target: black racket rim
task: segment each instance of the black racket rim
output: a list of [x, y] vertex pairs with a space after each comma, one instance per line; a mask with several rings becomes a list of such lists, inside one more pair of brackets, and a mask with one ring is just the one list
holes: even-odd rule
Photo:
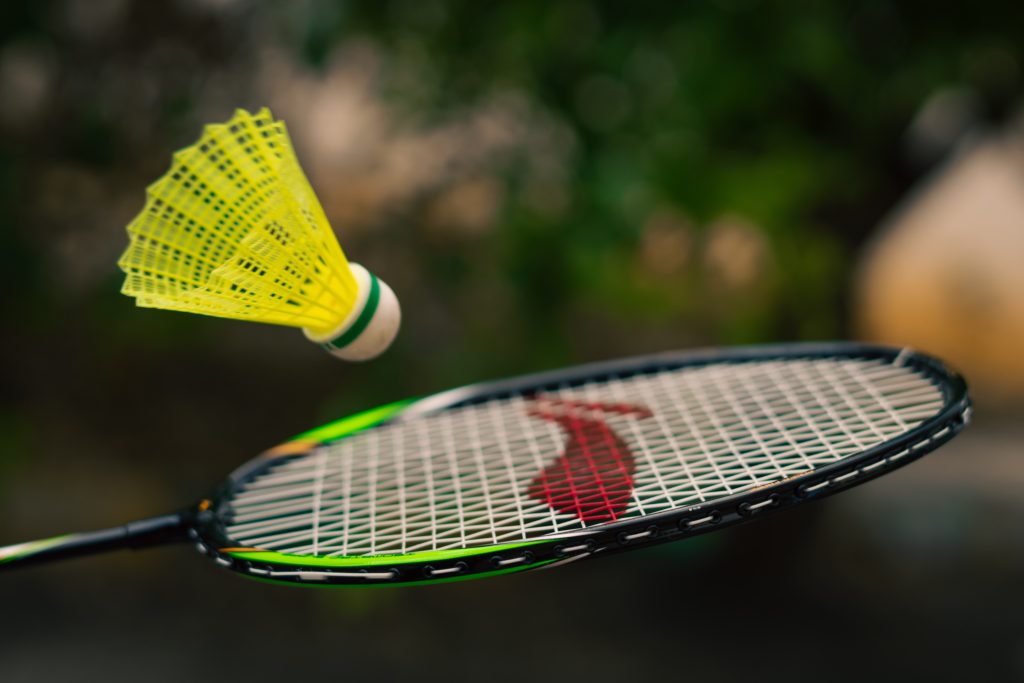
[[912, 349], [855, 343], [831, 342], [756, 346], [661, 353], [584, 365], [472, 385], [431, 395], [414, 402], [393, 417], [374, 424], [370, 429], [515, 395], [528, 395], [590, 381], [703, 365], [794, 359], [836, 358], [877, 359], [909, 366], [925, 374], [943, 392], [944, 408], [911, 430], [855, 455], [772, 484], [698, 504], [610, 522], [517, 543], [472, 547], [459, 556], [439, 559], [429, 553], [359, 556], [360, 566], [342, 567], [321, 565], [314, 557], [293, 556], [285, 563], [249, 559], [226, 534], [224, 520], [219, 514], [242, 487], [283, 460], [305, 456], [314, 448], [337, 439], [314, 442], [285, 442], [303, 447], [283, 455], [259, 458], [238, 469], [195, 516], [191, 534], [198, 550], [222, 566], [264, 581], [315, 586], [438, 583], [554, 566], [564, 563], [687, 538], [728, 527], [828, 496], [881, 476], [929, 453], [956, 436], [969, 421], [971, 405], [965, 380], [940, 360]]

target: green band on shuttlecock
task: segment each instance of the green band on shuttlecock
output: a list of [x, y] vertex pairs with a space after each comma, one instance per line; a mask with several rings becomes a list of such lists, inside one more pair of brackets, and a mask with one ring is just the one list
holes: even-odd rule
[[372, 273], [368, 273], [371, 281], [369, 294], [362, 311], [350, 327], [341, 335], [333, 340], [320, 344], [323, 348], [329, 351], [339, 350], [350, 344], [362, 334], [368, 326], [373, 318], [378, 306], [380, 298], [380, 286], [378, 280]]

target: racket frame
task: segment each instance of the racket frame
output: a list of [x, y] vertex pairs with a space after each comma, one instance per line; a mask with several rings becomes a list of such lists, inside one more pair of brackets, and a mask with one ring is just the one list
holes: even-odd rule
[[[348, 418], [356, 427], [331, 438], [296, 437], [236, 470], [212, 497], [196, 510], [188, 532], [197, 549], [220, 565], [256, 579], [304, 585], [359, 585], [445, 582], [534, 569], [700, 535], [837, 493], [875, 478], [921, 457], [954, 437], [970, 420], [971, 405], [964, 379], [937, 359], [912, 350], [865, 344], [839, 342], [776, 345], [663, 353], [594, 364], [460, 387], [405, 404], [394, 404], [393, 410], [377, 409]], [[293, 555], [240, 548], [226, 535], [224, 515], [234, 494], [265, 471], [287, 459], [306, 456], [310, 450], [366, 429], [404, 421], [505, 397], [529, 395], [594, 381], [702, 365], [794, 359], [834, 358], [875, 359], [910, 366], [928, 376], [943, 393], [944, 408], [901, 436], [829, 465], [758, 488], [698, 504], [518, 542], [447, 551], [429, 551], [405, 554], [326, 557]], [[359, 417], [375, 413], [377, 422]]]

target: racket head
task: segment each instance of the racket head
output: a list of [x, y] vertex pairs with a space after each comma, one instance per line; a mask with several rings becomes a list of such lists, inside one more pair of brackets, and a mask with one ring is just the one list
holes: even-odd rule
[[588, 365], [471, 386], [376, 408], [306, 433], [267, 452], [236, 471], [198, 513], [192, 534], [199, 550], [221, 565], [257, 579], [317, 586], [448, 582], [541, 568], [706, 533], [845, 490], [920, 458], [955, 436], [970, 419], [970, 402], [964, 380], [938, 360], [913, 350], [847, 343], [785, 345], [667, 353]]

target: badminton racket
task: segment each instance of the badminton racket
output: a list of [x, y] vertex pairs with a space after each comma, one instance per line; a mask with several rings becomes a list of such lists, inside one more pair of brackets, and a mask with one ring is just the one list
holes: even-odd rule
[[965, 382], [936, 359], [912, 350], [842, 343], [754, 347], [645, 356], [476, 385], [383, 406], [312, 430], [265, 452], [232, 474], [212, 495], [182, 511], [102, 531], [68, 535], [0, 548], [0, 569], [115, 549], [186, 541], [218, 565], [256, 579], [318, 586], [445, 582], [543, 568], [706, 533], [824, 497], [865, 482], [919, 458], [955, 436], [969, 419], [970, 405]]

